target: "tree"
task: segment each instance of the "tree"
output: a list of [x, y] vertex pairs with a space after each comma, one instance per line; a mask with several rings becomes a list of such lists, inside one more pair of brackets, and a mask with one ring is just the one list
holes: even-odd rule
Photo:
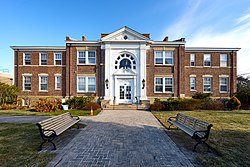
[[14, 85], [9, 85], [5, 83], [0, 82], [0, 104], [7, 103], [7, 104], [11, 104], [16, 103], [17, 99], [17, 95], [20, 90]]
[[240, 76], [238, 76], [237, 79], [237, 92], [235, 96], [240, 100], [242, 106], [240, 107], [243, 109], [250, 109], [250, 78], [249, 76], [245, 78], [246, 77]]

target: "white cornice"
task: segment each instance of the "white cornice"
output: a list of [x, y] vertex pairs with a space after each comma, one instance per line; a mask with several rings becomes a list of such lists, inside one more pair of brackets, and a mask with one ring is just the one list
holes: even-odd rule
[[16, 51], [16, 50], [25, 51], [66, 51], [66, 47], [64, 46], [10, 46], [12, 49]]
[[185, 50], [187, 52], [206, 52], [221, 51], [219, 52], [224, 51], [226, 52], [231, 51], [238, 51], [242, 48], [224, 48], [208, 47], [186, 47]]

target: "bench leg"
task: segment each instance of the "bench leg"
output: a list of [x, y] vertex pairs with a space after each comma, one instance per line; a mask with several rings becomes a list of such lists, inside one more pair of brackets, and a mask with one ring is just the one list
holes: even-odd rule
[[42, 149], [43, 143], [44, 145], [47, 141], [48, 140], [44, 140], [40, 145], [38, 149], [38, 151], [41, 151]]
[[174, 124], [170, 124], [168, 128], [170, 131], [170, 127]]
[[203, 142], [198, 141], [195, 145], [193, 149], [193, 152], [196, 152], [196, 147]]
[[204, 141], [198, 141], [195, 145], [193, 149], [193, 152], [196, 152], [196, 147], [200, 144], [205, 144], [207, 147], [207, 152], [210, 152], [210, 146]]
[[49, 142], [53, 145], [54, 148], [51, 150], [56, 150], [56, 147], [53, 141], [55, 138], [54, 134], [48, 141]]

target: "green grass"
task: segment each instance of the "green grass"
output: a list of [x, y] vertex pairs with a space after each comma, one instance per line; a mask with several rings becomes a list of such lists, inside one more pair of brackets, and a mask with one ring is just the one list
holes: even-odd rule
[[38, 153], [37, 149], [39, 146], [41, 142], [41, 138], [40, 137], [39, 132], [35, 124], [26, 124], [4, 123], [0, 123], [0, 162], [1, 166], [14, 166], [12, 167], [21, 166], [46, 166], [55, 156], [55, 154], [49, 153]]
[[[73, 116], [88, 116], [90, 115], [90, 111], [88, 110], [62, 110], [54, 112], [37, 112], [26, 110], [0, 110], [0, 116], [25, 116], [29, 115], [30, 116], [56, 116], [62, 114], [66, 112], [70, 112]], [[96, 110], [98, 111], [94, 111], [94, 115], [98, 115], [100, 112], [100, 110]]]
[[[208, 154], [198, 154], [197, 159], [205, 166], [231, 166], [229, 167], [236, 166], [250, 166], [250, 110], [246, 111], [186, 111], [182, 112], [182, 113], [204, 120], [213, 124], [213, 126], [209, 137], [208, 144], [218, 152], [218, 154], [213, 156], [208, 156]], [[169, 123], [167, 123], [167, 119], [171, 116], [175, 116], [178, 112], [171, 112], [167, 111], [165, 112], [152, 112], [164, 125], [169, 126]], [[180, 142], [186, 142], [183, 136], [178, 136]]]

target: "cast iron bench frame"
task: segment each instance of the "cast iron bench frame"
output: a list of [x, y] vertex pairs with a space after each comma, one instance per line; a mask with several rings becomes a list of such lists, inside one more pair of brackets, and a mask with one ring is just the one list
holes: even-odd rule
[[209, 151], [210, 147], [206, 142], [209, 136], [209, 135], [211, 128], [213, 125], [207, 122], [200, 120], [196, 118], [179, 113], [178, 113], [176, 117], [170, 117], [168, 120], [169, 124], [170, 122], [169, 129], [173, 125], [180, 129], [193, 138], [197, 142], [194, 147], [193, 150], [193, 151], [197, 151], [196, 150], [197, 145], [201, 144], [205, 144], [207, 147], [207, 151]]
[[72, 126], [76, 124], [77, 124], [77, 127], [79, 130], [79, 126], [77, 123], [81, 120], [80, 119], [78, 116], [74, 117], [68, 112], [65, 113], [48, 119], [47, 119], [37, 123], [36, 125], [38, 126], [41, 137], [43, 140], [38, 150], [38, 151], [42, 150], [42, 147], [46, 142], [51, 143], [52, 143], [53, 147], [54, 147], [53, 150], [56, 150], [56, 147], [53, 141], [54, 139]]

